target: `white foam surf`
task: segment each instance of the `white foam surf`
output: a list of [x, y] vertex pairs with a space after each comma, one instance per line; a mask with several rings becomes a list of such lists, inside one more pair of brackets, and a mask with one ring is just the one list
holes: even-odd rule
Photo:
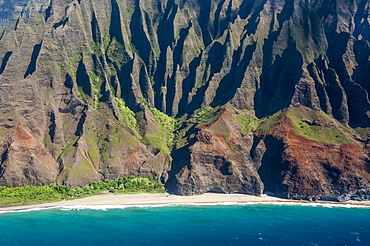
[[324, 203], [302, 202], [213, 202], [209, 203], [179, 203], [157, 204], [133, 205], [80, 205], [68, 206], [56, 207], [62, 210], [81, 210], [85, 209], [96, 210], [122, 209], [135, 208], [148, 208], [171, 207], [179, 207], [183, 206], [183, 207], [206, 206], [241, 206], [262, 205], [285, 206], [299, 206], [314, 207], [337, 208], [363, 208], [370, 209], [370, 206], [366, 205], [344, 204]]
[[370, 205], [362, 205], [342, 203], [332, 203], [310, 202], [211, 202], [209, 203], [178, 203], [156, 204], [141, 204], [123, 205], [119, 204], [113, 205], [82, 205], [60, 206], [54, 206], [37, 208], [21, 209], [17, 210], [17, 209], [12, 210], [0, 211], [0, 214], [8, 213], [27, 212], [39, 211], [41, 210], [56, 209], [64, 211], [79, 210], [104, 210], [119, 209], [140, 208], [144, 209], [149, 208], [172, 207], [187, 207], [210, 206], [244, 206], [261, 205], [284, 206], [297, 206], [314, 207], [337, 208], [353, 208], [370, 209]]
[[8, 213], [12, 213], [27, 212], [31, 212], [35, 211], [46, 210], [54, 208], [57, 208], [55, 207], [40, 207], [38, 208], [32, 208], [22, 209], [8, 210], [0, 211], [0, 214]]

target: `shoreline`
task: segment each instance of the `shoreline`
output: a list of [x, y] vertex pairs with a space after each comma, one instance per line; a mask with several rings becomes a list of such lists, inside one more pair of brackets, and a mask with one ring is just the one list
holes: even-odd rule
[[4, 207], [0, 207], [0, 213], [26, 211], [31, 210], [57, 208], [61, 208], [82, 209], [86, 208], [95, 209], [102, 207], [106, 209], [111, 208], [140, 207], [147, 206], [168, 206], [191, 205], [223, 205], [264, 204], [280, 204], [284, 205], [291, 203], [295, 205], [316, 206], [327, 206], [350, 207], [356, 206], [361, 207], [370, 207], [370, 201], [352, 201], [342, 202], [320, 201], [311, 202], [311, 201], [294, 200], [284, 199], [266, 195], [256, 196], [241, 194], [206, 193], [201, 195], [185, 196], [174, 195], [167, 193], [142, 193], [138, 194], [107, 194], [88, 197], [79, 199], [62, 201], [49, 203], [26, 205]]

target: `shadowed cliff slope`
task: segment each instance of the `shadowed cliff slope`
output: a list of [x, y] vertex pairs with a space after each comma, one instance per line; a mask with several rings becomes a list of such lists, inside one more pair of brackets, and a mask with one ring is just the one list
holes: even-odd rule
[[368, 152], [370, 61], [369, 2], [362, 0], [345, 1], [323, 0], [233, 0], [78, 0], [54, 0], [40, 11], [20, 18], [6, 29], [0, 41], [0, 142], [0, 185], [13, 186], [36, 184], [60, 183], [72, 186], [83, 186], [95, 180], [110, 180], [129, 175], [157, 176], [173, 192], [187, 195], [208, 192], [239, 192], [258, 195], [267, 191], [280, 196], [301, 199], [369, 199], [370, 163]]

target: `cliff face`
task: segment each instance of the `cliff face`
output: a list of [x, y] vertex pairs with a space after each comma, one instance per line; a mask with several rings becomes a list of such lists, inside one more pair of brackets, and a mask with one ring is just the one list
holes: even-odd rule
[[367, 0], [340, 1], [328, 0], [254, 0], [151, 0], [147, 1], [119, 0], [54, 0], [39, 10], [20, 18], [6, 29], [0, 41], [0, 54], [2, 58], [0, 70], [0, 155], [0, 185], [14, 186], [55, 183], [77, 186], [83, 186], [92, 181], [113, 179], [129, 175], [153, 175], [166, 184], [169, 190], [185, 195], [209, 192], [240, 192], [258, 195], [265, 191], [292, 198], [324, 199], [369, 199], [370, 171], [368, 152], [370, 61], [369, 4]]
[[0, 35], [6, 26], [15, 21], [22, 15], [22, 16], [27, 17], [31, 15], [33, 11], [43, 11], [44, 7], [48, 7], [49, 0], [1, 0], [0, 3]]

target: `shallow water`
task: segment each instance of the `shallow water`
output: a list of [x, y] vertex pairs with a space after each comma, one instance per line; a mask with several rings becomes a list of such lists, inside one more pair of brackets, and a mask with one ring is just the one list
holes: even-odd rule
[[74, 209], [58, 208], [36, 211], [4, 213], [0, 214], [0, 245], [370, 245], [370, 207], [333, 207], [289, 205], [246, 204], [235, 206], [198, 206], [126, 207], [122, 209], [107, 209], [107, 206], [98, 206], [88, 209]]

